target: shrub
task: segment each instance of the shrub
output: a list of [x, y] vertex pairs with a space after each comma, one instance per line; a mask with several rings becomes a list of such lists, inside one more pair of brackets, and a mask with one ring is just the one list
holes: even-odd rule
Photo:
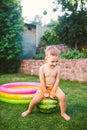
[[87, 57], [87, 48], [82, 48], [82, 52], [84, 55], [86, 59]]
[[21, 42], [22, 38], [22, 34], [24, 26], [23, 19], [21, 15], [21, 7], [18, 1], [10, 0], [9, 1], [3, 0], [2, 2], [1, 0], [0, 7], [0, 73], [12, 73], [17, 72], [19, 65], [20, 61], [19, 60], [20, 54], [22, 51], [22, 47]]
[[48, 29], [50, 30], [46, 30], [43, 36], [41, 37], [41, 41], [44, 41], [46, 45], [51, 45], [60, 43], [59, 42], [59, 38], [54, 29]]
[[32, 58], [35, 59], [44, 59], [45, 58], [45, 54], [37, 54]]
[[73, 50], [69, 51], [66, 53], [61, 54], [60, 57], [66, 59], [74, 59], [85, 58], [85, 57], [84, 53], [83, 53], [78, 50]]

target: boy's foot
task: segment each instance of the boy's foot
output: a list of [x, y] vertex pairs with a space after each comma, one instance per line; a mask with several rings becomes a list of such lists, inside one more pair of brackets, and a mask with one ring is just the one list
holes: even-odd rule
[[27, 110], [21, 114], [22, 117], [26, 117], [27, 115], [31, 113], [31, 112]]
[[70, 120], [70, 116], [69, 116], [65, 113], [61, 114], [61, 115], [65, 120], [69, 121]]

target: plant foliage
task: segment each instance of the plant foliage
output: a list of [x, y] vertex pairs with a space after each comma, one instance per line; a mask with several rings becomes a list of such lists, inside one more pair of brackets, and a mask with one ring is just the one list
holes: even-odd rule
[[50, 30], [46, 30], [43, 36], [41, 37], [41, 41], [44, 41], [46, 45], [51, 45], [60, 43], [59, 42], [59, 38], [54, 29], [48, 29]]
[[22, 51], [22, 44], [21, 46], [22, 34], [24, 25], [23, 23], [23, 19], [21, 15], [21, 7], [19, 2], [15, 0], [7, 0], [9, 1], [4, 0], [2, 1], [0, 1], [0, 73], [12, 73], [17, 71], [19, 64], [19, 60], [20, 54]]
[[79, 46], [84, 43], [87, 42], [87, 9], [85, 5], [86, 5], [86, 0], [66, 0], [68, 1], [61, 0], [57, 0], [62, 6], [63, 11], [65, 11], [65, 14], [63, 16], [59, 17], [58, 25], [56, 27], [56, 31], [57, 35], [59, 35], [60, 40], [63, 40], [61, 41], [67, 44], [70, 45], [70, 46], [76, 48], [77, 50]]
[[41, 54], [37, 54], [32, 58], [35, 59], [44, 59], [45, 58], [45, 54], [43, 54], [39, 53]]
[[84, 54], [85, 53], [83, 53], [78, 50], [72, 50], [66, 53], [61, 54], [61, 58], [68, 59], [73, 59], [86, 58]]
[[86, 59], [87, 57], [87, 48], [82, 48], [82, 52], [84, 55]]

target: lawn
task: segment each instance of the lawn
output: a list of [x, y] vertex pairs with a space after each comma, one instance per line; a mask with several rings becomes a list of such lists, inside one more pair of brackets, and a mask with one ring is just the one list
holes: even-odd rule
[[[56, 112], [49, 114], [40, 113], [36, 107], [34, 108], [32, 113], [28, 116], [24, 118], [22, 116], [21, 118], [21, 113], [25, 110], [27, 109], [28, 105], [10, 104], [11, 103], [0, 102], [0, 130], [87, 130], [87, 84], [61, 80], [60, 83], [60, 87], [62, 88], [66, 95], [67, 101], [67, 113], [71, 116], [71, 120], [69, 121], [65, 121], [60, 115], [60, 113], [59, 104]], [[11, 74], [7, 75], [0, 75], [0, 84], [10, 83], [15, 82], [38, 82], [39, 80], [38, 76], [33, 76], [22, 74]]]

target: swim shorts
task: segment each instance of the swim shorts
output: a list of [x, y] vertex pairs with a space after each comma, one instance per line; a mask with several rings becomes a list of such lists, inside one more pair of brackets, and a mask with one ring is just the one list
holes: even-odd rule
[[[38, 89], [38, 93], [44, 98], [44, 93], [41, 87]], [[50, 94], [51, 90], [52, 92], [52, 87], [48, 87], [46, 88], [48, 93]], [[55, 93], [55, 98], [56, 96], [57, 91], [58, 93], [58, 88]]]

